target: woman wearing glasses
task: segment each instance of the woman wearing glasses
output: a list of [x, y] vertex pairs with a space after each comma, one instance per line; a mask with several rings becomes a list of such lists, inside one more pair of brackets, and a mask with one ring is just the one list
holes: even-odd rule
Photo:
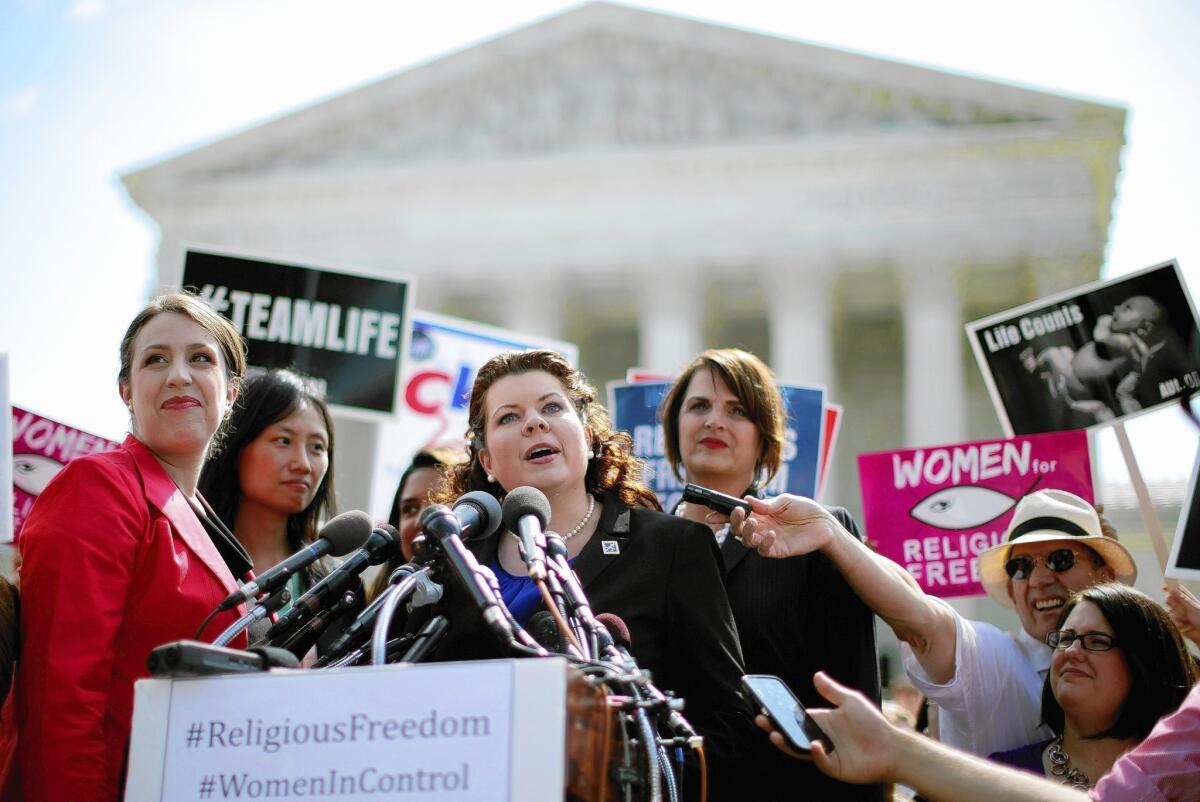
[[992, 759], [1085, 789], [1109, 771], [1118, 758], [1146, 738], [1158, 719], [1176, 710], [1196, 680], [1183, 639], [1164, 608], [1134, 588], [1108, 582], [1076, 593], [1060, 613], [1057, 628], [1047, 635], [1047, 644], [1054, 650], [1042, 697], [1042, 719], [1057, 736], [1014, 750], [992, 754]]

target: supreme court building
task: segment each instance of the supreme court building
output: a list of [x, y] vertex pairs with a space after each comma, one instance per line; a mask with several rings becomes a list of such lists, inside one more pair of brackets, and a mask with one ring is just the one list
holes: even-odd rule
[[[859, 510], [854, 456], [860, 452], [997, 435], [1001, 430], [965, 341], [963, 322], [1099, 277], [1124, 141], [1124, 109], [607, 3], [592, 3], [494, 38], [122, 177], [132, 199], [162, 228], [157, 264], [162, 285], [179, 284], [183, 242], [415, 275], [418, 307], [572, 341], [580, 346], [582, 366], [599, 387], [632, 365], [672, 372], [705, 346], [741, 345], [764, 356], [784, 382], [824, 384], [847, 411], [826, 500]], [[374, 423], [338, 420], [341, 506], [364, 507], [374, 448]]]

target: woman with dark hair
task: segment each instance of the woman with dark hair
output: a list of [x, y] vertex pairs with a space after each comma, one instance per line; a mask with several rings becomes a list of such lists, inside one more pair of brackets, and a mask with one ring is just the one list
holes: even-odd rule
[[[148, 652], [166, 642], [191, 637], [220, 600], [233, 592], [250, 567], [249, 558], [197, 492], [201, 465], [234, 403], [245, 366], [244, 342], [230, 323], [193, 295], [172, 294], [153, 300], [131, 322], [121, 343], [118, 388], [130, 416], [130, 434], [117, 449], [72, 460], [50, 482], [38, 498], [21, 532], [21, 653], [14, 690], [19, 730], [17, 751], [19, 780], [27, 800], [111, 800], [119, 798], [131, 725], [134, 681], [146, 677]], [[216, 616], [205, 632], [210, 638], [246, 611], [242, 606]], [[244, 636], [231, 645], [245, 647]]]
[[[327, 404], [310, 380], [286, 368], [252, 372], [246, 379], [231, 418], [225, 444], [205, 465], [198, 485], [219, 517], [232, 526], [233, 533], [250, 555], [257, 570], [264, 571], [315, 540], [321, 524], [336, 512], [334, 485], [334, 430]], [[330, 570], [331, 561], [324, 558], [290, 579], [292, 602]], [[311, 638], [288, 646], [301, 658], [313, 644]], [[321, 635], [324, 644], [339, 627], [332, 623]], [[362, 607], [361, 585], [354, 613]]]
[[1086, 789], [1110, 770], [1117, 759], [1146, 738], [1159, 719], [1177, 709], [1196, 680], [1187, 648], [1165, 609], [1138, 590], [1118, 583], [1105, 583], [1077, 592], [1063, 608], [1057, 627], [1046, 639], [1054, 651], [1042, 698], [1042, 719], [1058, 737], [1014, 750], [993, 754], [990, 758]]
[[[748, 711], [740, 697], [741, 656], [712, 538], [705, 527], [660, 513], [654, 494], [640, 481], [641, 464], [633, 455], [630, 436], [613, 431], [606, 409], [595, 401], [595, 392], [583, 375], [556, 352], [542, 350], [499, 354], [484, 365], [476, 376], [469, 403], [469, 462], [451, 468], [435, 500], [450, 502], [469, 490], [483, 490], [499, 498], [517, 487], [532, 486], [544, 492], [551, 506], [548, 528], [563, 535], [571, 562], [596, 613], [610, 612], [622, 618], [631, 634], [630, 650], [642, 667], [651, 670], [658, 686], [675, 691], [686, 700], [685, 715], [705, 738], [717, 788], [740, 740], [750, 736]], [[469, 546], [481, 564], [490, 566], [498, 577], [505, 602], [519, 620], [527, 621], [542, 603], [519, 555], [515, 536], [503, 531]], [[476, 613], [451, 611], [454, 628], [437, 652], [440, 659], [498, 657], [495, 641]], [[463, 595], [448, 587], [443, 606], [465, 606]]]
[[[813, 686], [812, 676], [820, 669], [879, 703], [880, 688], [873, 616], [825, 555], [815, 553], [778, 560], [761, 556], [730, 536], [727, 521], [704, 507], [681, 503], [675, 513], [711, 525], [719, 545], [725, 582], [748, 673], [779, 675], [805, 705], [818, 706], [823, 701]], [[756, 496], [781, 468], [787, 418], [781, 393], [770, 369], [757, 356], [739, 349], [712, 349], [699, 354], [685, 368], [664, 397], [660, 407], [667, 460], [678, 478], [736, 497]], [[740, 779], [746, 799], [788, 799], [806, 795], [825, 800], [880, 799], [881, 788], [838, 783], [817, 771], [810, 763], [787, 759], [764, 738], [758, 738]], [[848, 511], [834, 507], [830, 511], [844, 528], [857, 537], [858, 530]]]
[[442, 480], [443, 472], [451, 466], [465, 462], [465, 454], [447, 448], [436, 448], [417, 452], [401, 477], [389, 511], [388, 523], [401, 534], [401, 553], [382, 565], [372, 584], [368, 596], [372, 600], [387, 588], [390, 574], [399, 566], [412, 560], [414, 555], [413, 542], [419, 533], [418, 518], [422, 509], [428, 505], [431, 494]]

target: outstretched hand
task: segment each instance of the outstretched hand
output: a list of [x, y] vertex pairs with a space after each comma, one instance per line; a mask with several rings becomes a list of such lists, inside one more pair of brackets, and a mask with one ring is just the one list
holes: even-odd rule
[[752, 497], [745, 498], [753, 508], [749, 516], [743, 509], [735, 509], [730, 518], [732, 532], [748, 547], [755, 548], [765, 557], [784, 558], [806, 554], [819, 550], [828, 544], [840, 525], [826, 509], [813, 500], [789, 494], [783, 494], [766, 501]]
[[1188, 589], [1182, 585], [1177, 584], [1173, 587], [1166, 588], [1166, 606], [1171, 617], [1180, 633], [1195, 643], [1200, 644], [1200, 600]]
[[[898, 739], [904, 734], [888, 723], [879, 710], [862, 694], [839, 684], [821, 671], [814, 676], [814, 684], [819, 693], [836, 707], [832, 709], [811, 709], [807, 713], [833, 744], [831, 752], [821, 740], [814, 741], [811, 757], [820, 770], [835, 779], [855, 783], [887, 782], [893, 779], [899, 755]], [[764, 715], [756, 717], [757, 726], [770, 733], [771, 742], [783, 752], [798, 758], [810, 756], [791, 749], [782, 734], [776, 730]]]

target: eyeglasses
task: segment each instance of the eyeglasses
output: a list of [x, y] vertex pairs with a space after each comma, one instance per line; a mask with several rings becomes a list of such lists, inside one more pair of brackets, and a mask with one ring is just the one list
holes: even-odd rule
[[1118, 645], [1114, 637], [1104, 633], [1098, 632], [1078, 633], [1070, 629], [1050, 631], [1045, 639], [1050, 648], [1065, 650], [1069, 648], [1078, 639], [1084, 649], [1093, 652], [1101, 652], [1108, 651]]
[[1038, 562], [1044, 563], [1048, 569], [1057, 573], [1068, 571], [1074, 566], [1078, 558], [1075, 551], [1069, 548], [1054, 549], [1044, 556], [1016, 556], [1006, 562], [1005, 569], [1009, 577], [1015, 580], [1025, 580], [1029, 578]]

